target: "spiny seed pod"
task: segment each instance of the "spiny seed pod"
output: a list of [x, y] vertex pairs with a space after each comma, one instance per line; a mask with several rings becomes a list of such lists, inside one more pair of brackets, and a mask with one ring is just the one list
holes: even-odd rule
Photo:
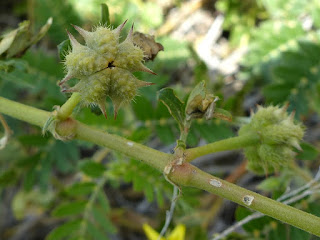
[[264, 108], [259, 105], [258, 110], [255, 114], [252, 114], [252, 118], [250, 123], [240, 128], [239, 132], [239, 136], [252, 132], [254, 132], [260, 136], [260, 141], [257, 145], [248, 147], [243, 150], [248, 160], [248, 168], [258, 174], [271, 173], [293, 160], [295, 153], [291, 148], [301, 149], [299, 142], [302, 138], [304, 134], [303, 126], [294, 122], [294, 114], [288, 115], [286, 111], [286, 107], [281, 108], [272, 106]]
[[122, 104], [129, 102], [135, 97], [139, 88], [154, 84], [138, 80], [132, 73], [138, 71], [143, 71], [155, 74], [142, 63], [144, 56], [143, 50], [133, 44], [132, 37], [133, 25], [127, 37], [123, 42], [119, 43], [119, 35], [126, 22], [126, 21], [114, 30], [106, 27], [99, 26], [92, 32], [87, 31], [77, 26], [73, 26], [81, 34], [85, 41], [85, 45], [81, 45], [68, 31], [68, 35], [72, 45], [72, 50], [67, 55], [64, 62], [67, 73], [65, 77], [59, 84], [61, 86], [71, 78], [76, 78], [80, 81], [73, 87], [68, 89], [64, 89], [63, 92], [80, 92], [82, 105], [86, 106], [91, 105], [98, 105], [107, 119], [105, 107], [106, 97], [110, 97], [114, 106], [114, 115], [116, 119], [118, 110]]

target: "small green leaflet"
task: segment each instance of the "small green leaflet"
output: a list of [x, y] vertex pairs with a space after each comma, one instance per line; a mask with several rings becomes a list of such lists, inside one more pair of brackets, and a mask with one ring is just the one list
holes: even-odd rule
[[281, 179], [280, 179], [277, 177], [268, 177], [268, 178], [262, 181], [257, 187], [258, 189], [266, 191], [274, 191], [280, 188], [281, 186]]
[[96, 225], [100, 225], [101, 229], [102, 229], [106, 232], [114, 233], [116, 230], [115, 228], [110, 221], [108, 217], [107, 212], [104, 212], [103, 209], [97, 206], [93, 206], [92, 209], [92, 214], [93, 218], [95, 221]]
[[82, 214], [87, 204], [87, 201], [72, 201], [74, 202], [63, 203], [58, 206], [53, 210], [52, 215], [56, 217], [63, 217], [75, 215]]
[[46, 238], [46, 240], [57, 240], [64, 239], [69, 236], [73, 234], [74, 232], [79, 230], [81, 227], [82, 220], [81, 219], [77, 219], [63, 224], [56, 228], [52, 231], [50, 233]]
[[110, 21], [109, 10], [107, 4], [103, 3], [101, 5], [101, 23], [104, 25], [108, 26], [110, 25]]
[[17, 178], [18, 174], [16, 170], [14, 169], [10, 169], [5, 171], [0, 174], [0, 187], [4, 187], [8, 186], [12, 184], [15, 184], [18, 179]]
[[302, 142], [301, 145], [302, 151], [299, 151], [296, 157], [297, 159], [306, 160], [316, 160], [319, 155], [319, 150], [314, 146], [313, 145], [306, 142]]
[[146, 98], [147, 97], [141, 96], [137, 96], [136, 95], [135, 100], [132, 104], [133, 109], [135, 114], [138, 119], [144, 121], [149, 120], [154, 118], [155, 112], [154, 108], [152, 105], [151, 101]]
[[185, 117], [184, 106], [183, 102], [174, 94], [173, 89], [169, 88], [165, 88], [159, 91], [159, 99], [168, 109], [170, 113], [177, 122], [181, 131], [183, 130], [184, 126]]
[[65, 56], [67, 55], [68, 51], [70, 51], [72, 47], [71, 48], [71, 43], [69, 39], [67, 39], [63, 41], [57, 46], [60, 60], [63, 61], [65, 60]]
[[76, 183], [74, 184], [66, 190], [67, 195], [72, 196], [77, 196], [86, 195], [92, 193], [96, 184], [92, 182], [79, 182], [81, 183]]
[[106, 170], [106, 169], [103, 164], [95, 162], [91, 160], [84, 160], [80, 162], [79, 161], [79, 166], [81, 171], [85, 173], [87, 175], [91, 177], [96, 178], [101, 177]]

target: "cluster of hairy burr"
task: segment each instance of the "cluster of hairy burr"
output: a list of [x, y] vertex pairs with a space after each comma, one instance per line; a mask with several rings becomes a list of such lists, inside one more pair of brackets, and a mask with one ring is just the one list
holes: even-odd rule
[[247, 124], [240, 128], [239, 132], [239, 136], [254, 132], [259, 135], [260, 141], [257, 145], [251, 146], [244, 149], [245, 156], [248, 160], [248, 169], [249, 169], [258, 174], [271, 173], [279, 169], [279, 167], [286, 165], [292, 161], [296, 154], [292, 149], [295, 148], [301, 150], [299, 143], [304, 134], [303, 128], [300, 124], [296, 124], [294, 120], [294, 113], [288, 115], [286, 106], [282, 108], [275, 106], [271, 106], [264, 108], [259, 105], [257, 113], [252, 113], [251, 123]]
[[[68, 31], [68, 35], [73, 49], [66, 55], [64, 63], [67, 73], [63, 80], [58, 84], [63, 88], [62, 92], [79, 92], [81, 96], [81, 103], [86, 106], [91, 105], [98, 105], [105, 117], [107, 118], [105, 106], [107, 97], [110, 97], [114, 106], [114, 113], [115, 119], [121, 105], [132, 100], [136, 96], [138, 88], [154, 84], [153, 83], [145, 82], [137, 79], [132, 73], [138, 71], [143, 71], [155, 74], [142, 63], [144, 56], [143, 50], [133, 44], [133, 25], [127, 37], [123, 42], [119, 42], [120, 33], [126, 22], [125, 22], [113, 30], [107, 27], [99, 26], [92, 32], [87, 31], [77, 26], [73, 26], [82, 36], [85, 41], [85, 45], [80, 44]], [[66, 89], [64, 84], [72, 78], [76, 78], [80, 81], [73, 87]]]

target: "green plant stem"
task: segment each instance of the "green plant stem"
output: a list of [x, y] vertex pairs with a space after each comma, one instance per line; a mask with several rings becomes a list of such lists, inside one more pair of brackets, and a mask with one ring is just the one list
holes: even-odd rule
[[180, 138], [178, 138], [186, 144], [187, 139], [188, 135], [190, 129], [191, 121], [185, 120], [184, 123], [184, 127], [180, 134]]
[[[205, 190], [237, 203], [248, 208], [252, 209], [291, 225], [318, 236], [320, 236], [320, 218], [311, 214], [307, 213], [295, 208], [276, 201], [253, 192], [213, 176], [207, 173], [202, 171], [189, 163], [185, 163], [181, 165], [176, 165], [169, 176], [170, 180], [178, 184]], [[253, 197], [251, 204], [244, 204], [244, 196], [249, 196]]]
[[38, 109], [22, 104], [0, 97], [0, 112], [4, 114], [12, 117], [29, 123], [40, 127], [42, 128], [46, 122], [47, 120], [51, 115], [51, 113], [43, 110]]
[[77, 128], [76, 138], [98, 144], [98, 145], [103, 146], [122, 153], [130, 157], [141, 160], [162, 172], [166, 165], [170, 162], [172, 158], [172, 154], [167, 154], [153, 149], [138, 143], [136, 143], [116, 135], [105, 133], [100, 130], [93, 128], [79, 122]]
[[203, 156], [208, 154], [222, 151], [238, 149], [253, 145], [254, 145], [261, 140], [260, 139], [258, 135], [253, 133], [248, 133], [248, 134], [241, 136], [234, 137], [215, 142], [203, 146], [187, 149], [185, 152], [186, 157], [186, 161], [189, 162], [198, 157]]
[[[141, 160], [152, 166], [162, 172], [164, 168], [170, 161], [173, 158], [171, 154], [167, 154], [153, 149], [138, 143], [136, 143], [119, 136], [106, 133], [76, 121], [75, 134], [75, 138], [91, 142], [99, 145], [105, 147], [109, 148], [113, 150], [118, 151], [130, 157]], [[20, 120], [33, 124], [42, 128], [52, 113], [41, 110], [13, 101], [0, 97], [0, 112]]]
[[57, 118], [61, 119], [59, 120], [64, 120], [68, 118], [72, 113], [74, 109], [80, 101], [81, 99], [81, 95], [78, 93], [73, 93], [69, 99], [62, 105], [58, 111]]
[[[292, 207], [262, 196], [254, 192], [250, 191], [228, 182], [222, 180], [202, 171], [189, 163], [183, 162], [172, 166], [170, 173], [167, 177], [177, 185], [183, 185], [202, 189], [215, 194], [252, 209], [306, 231], [318, 236], [320, 236], [320, 218]], [[163, 172], [166, 166], [174, 160], [173, 156], [153, 149], [118, 136], [102, 132], [98, 130], [78, 122], [77, 123], [75, 138], [85, 140], [120, 152], [130, 157], [142, 160], [142, 161]], [[0, 112], [7, 115], [38, 126], [42, 128], [46, 122], [51, 113], [28, 106], [0, 97]], [[185, 150], [190, 154], [189, 159], [213, 152], [234, 149], [254, 144], [259, 138], [254, 135], [247, 135], [245, 136], [232, 138], [213, 143], [207, 145], [210, 147], [202, 147], [190, 149], [192, 151]], [[244, 196], [253, 198], [252, 203], [244, 204]], [[238, 141], [244, 141], [243, 143]]]

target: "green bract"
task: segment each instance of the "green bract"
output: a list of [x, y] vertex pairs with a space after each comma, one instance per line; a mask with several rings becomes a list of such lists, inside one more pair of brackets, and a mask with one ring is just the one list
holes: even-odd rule
[[106, 118], [107, 116], [105, 108], [106, 97], [109, 96], [114, 104], [114, 114], [116, 118], [118, 110], [122, 104], [131, 101], [135, 96], [139, 87], [147, 86], [153, 84], [138, 80], [132, 73], [138, 71], [144, 71], [154, 74], [151, 70], [144, 66], [142, 62], [144, 57], [143, 50], [133, 44], [132, 37], [133, 25], [127, 37], [123, 42], [119, 43], [119, 35], [126, 22], [113, 30], [109, 28], [101, 26], [97, 27], [93, 32], [89, 32], [77, 26], [73, 26], [81, 34], [85, 41], [85, 45], [81, 45], [68, 31], [68, 33], [72, 46], [72, 50], [66, 55], [64, 64], [67, 72], [66, 76], [60, 83], [61, 86], [71, 78], [76, 78], [80, 81], [71, 88], [64, 87], [63, 92], [79, 92], [81, 96], [81, 101], [83, 105], [98, 105]]
[[282, 165], [288, 164], [294, 158], [295, 153], [292, 149], [293, 147], [300, 150], [299, 141], [303, 138], [304, 131], [302, 126], [294, 123], [294, 114], [288, 115], [284, 106], [283, 108], [271, 106], [264, 108], [259, 105], [257, 113], [253, 114], [250, 123], [240, 128], [239, 132], [239, 136], [254, 132], [260, 136], [260, 141], [257, 145], [245, 148], [244, 152], [248, 160], [248, 168], [258, 174], [271, 173], [278, 169]]

